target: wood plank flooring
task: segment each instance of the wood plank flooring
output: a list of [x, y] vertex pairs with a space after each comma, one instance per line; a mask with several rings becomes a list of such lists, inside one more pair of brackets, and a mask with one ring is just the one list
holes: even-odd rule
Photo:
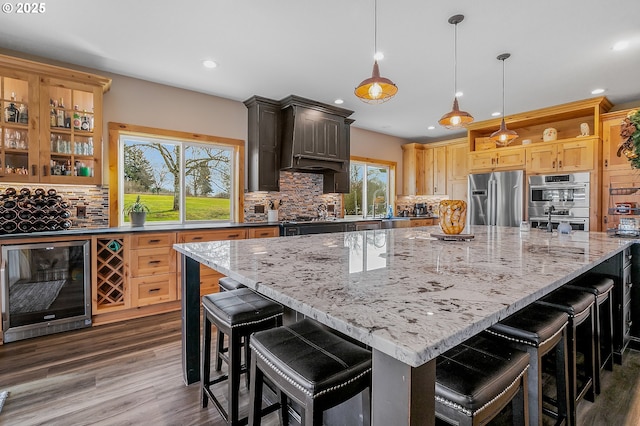
[[[0, 391], [8, 390], [10, 394], [0, 414], [0, 425], [205, 425], [220, 425], [225, 424], [212, 404], [206, 409], [200, 409], [200, 393], [198, 384], [186, 387], [182, 381], [180, 346], [180, 312], [175, 312], [139, 319], [0, 345]], [[626, 354], [624, 366], [615, 366], [614, 371], [605, 373], [602, 393], [593, 404], [585, 401], [580, 404], [578, 424], [586, 426], [640, 426], [640, 353], [631, 351]], [[277, 425], [277, 414], [271, 414], [263, 424]], [[242, 397], [246, 400], [246, 390]]]

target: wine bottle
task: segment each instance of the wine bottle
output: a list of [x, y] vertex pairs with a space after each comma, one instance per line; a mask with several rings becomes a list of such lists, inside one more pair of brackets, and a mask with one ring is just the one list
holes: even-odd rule
[[27, 106], [24, 101], [24, 97], [23, 99], [19, 109], [19, 122], [22, 124], [28, 124], [28, 110]]
[[50, 127], [57, 127], [57, 112], [56, 114], [57, 101], [53, 100], [50, 100], [50, 108], [51, 106], [50, 113]]
[[80, 116], [79, 107], [78, 105], [74, 105], [73, 118], [73, 128], [76, 130], [81, 130], [81, 120]]
[[17, 123], [19, 120], [19, 111], [17, 107], [16, 109], [15, 102], [15, 93], [12, 93], [10, 105], [5, 108], [5, 120], [6, 122], [10, 122]]
[[58, 110], [56, 111], [57, 117], [57, 127], [65, 127], [65, 113], [63, 109], [64, 109], [63, 98], [60, 98], [60, 100], [58, 104]]

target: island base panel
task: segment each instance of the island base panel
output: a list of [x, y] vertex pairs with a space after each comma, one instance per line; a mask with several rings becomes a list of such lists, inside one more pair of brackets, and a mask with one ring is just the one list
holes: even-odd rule
[[184, 380], [187, 385], [200, 381], [200, 289], [200, 263], [189, 257], [181, 255], [183, 284], [182, 289], [182, 357], [183, 376]]
[[381, 352], [373, 349], [372, 388], [372, 425], [377, 426], [387, 425], [412, 426], [435, 426], [435, 373], [436, 359], [432, 360], [419, 367], [412, 367]]

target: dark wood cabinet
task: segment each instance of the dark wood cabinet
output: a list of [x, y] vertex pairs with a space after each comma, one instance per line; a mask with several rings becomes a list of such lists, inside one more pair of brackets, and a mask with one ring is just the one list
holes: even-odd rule
[[344, 164], [344, 170], [342, 171], [331, 174], [327, 173], [324, 175], [323, 188], [323, 193], [350, 193], [350, 164], [349, 160], [350, 154], [350, 125], [355, 120], [349, 119], [345, 119], [341, 127], [342, 137], [340, 147], [342, 151], [340, 155], [348, 160]]
[[266, 98], [255, 96], [243, 102], [248, 109], [248, 142], [247, 151], [248, 173], [248, 182], [247, 186], [249, 191], [279, 191], [280, 151], [281, 132], [280, 121], [280, 103]]

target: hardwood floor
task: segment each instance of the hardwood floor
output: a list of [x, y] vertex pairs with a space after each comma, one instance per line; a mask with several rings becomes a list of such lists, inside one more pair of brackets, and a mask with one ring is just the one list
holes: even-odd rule
[[[180, 313], [175, 312], [130, 321], [20, 341], [0, 346], [0, 391], [7, 389], [10, 393], [0, 414], [0, 425], [219, 425], [225, 424], [212, 404], [206, 409], [200, 409], [200, 393], [198, 384], [186, 387], [182, 380], [180, 346]], [[615, 425], [640, 426], [640, 352], [626, 352], [625, 366], [615, 366], [614, 371], [605, 373], [602, 394], [592, 403], [585, 401], [580, 404], [578, 424], [586, 426]], [[271, 414], [263, 424], [277, 425], [277, 414]], [[246, 390], [241, 397], [246, 401]]]

